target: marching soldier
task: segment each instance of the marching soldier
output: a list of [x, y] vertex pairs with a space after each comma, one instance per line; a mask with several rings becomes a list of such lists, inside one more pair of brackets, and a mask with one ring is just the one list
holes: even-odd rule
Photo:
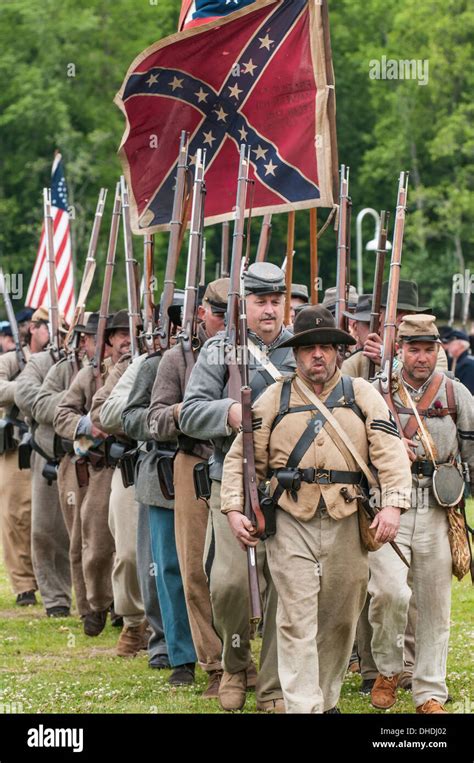
[[[38, 424], [34, 419], [33, 408], [35, 401], [48, 372], [56, 362], [53, 352], [47, 349], [31, 356], [26, 366], [18, 378], [15, 393], [15, 403], [30, 423], [32, 434], [31, 472], [32, 506], [32, 531], [31, 536], [33, 567], [47, 615], [53, 617], [61, 617], [70, 615], [71, 595], [71, 580], [69, 558], [69, 539], [60, 506], [57, 483], [57, 462], [54, 451], [54, 430], [50, 425]], [[44, 308], [39, 308], [32, 316], [31, 326], [33, 330], [40, 329], [49, 339], [48, 322], [48, 311]], [[63, 322], [60, 327], [61, 334], [67, 333]]]
[[[88, 365], [80, 370], [57, 409], [54, 419], [54, 428], [59, 436], [74, 441], [74, 450], [79, 459], [75, 462], [79, 486], [87, 486], [87, 492], [80, 507], [82, 547], [82, 564], [87, 600], [90, 611], [84, 617], [84, 631], [86, 635], [93, 636], [99, 635], [105, 626], [108, 611], [113, 601], [111, 579], [114, 551], [114, 542], [108, 526], [108, 513], [112, 474], [112, 470], [107, 467], [103, 442], [108, 435], [93, 424], [89, 414], [96, 387], [92, 366]], [[109, 371], [130, 348], [130, 336], [127, 310], [121, 310], [114, 315], [106, 332], [106, 341], [111, 348], [111, 355], [104, 363], [104, 378]]]
[[[37, 586], [32, 564], [31, 539], [31, 471], [18, 469], [18, 445], [21, 439], [20, 424], [14, 425], [15, 420], [19, 422], [23, 419], [14, 401], [17, 380], [20, 370], [17, 354], [13, 351], [15, 347], [13, 342], [12, 351], [6, 351], [0, 358], [0, 405], [6, 410], [5, 425], [10, 418], [13, 437], [10, 442], [4, 437], [0, 457], [1, 511], [2, 539], [5, 564], [16, 599], [17, 606], [36, 605], [35, 593]], [[45, 323], [35, 321], [31, 326], [31, 330], [24, 337], [23, 351], [27, 360], [33, 354], [41, 352], [49, 341], [49, 332]], [[22, 328], [29, 323], [30, 309], [22, 309], [16, 317]]]
[[[415, 662], [412, 684], [413, 698], [417, 714], [447, 713], [443, 706], [447, 699], [446, 668], [449, 634], [451, 591], [453, 564], [448, 534], [449, 512], [453, 513], [464, 492], [461, 462], [466, 462], [470, 471], [471, 493], [474, 482], [474, 409], [471, 395], [464, 385], [436, 370], [440, 341], [434, 316], [421, 314], [405, 317], [400, 325], [398, 335], [403, 367], [393, 378], [392, 398], [410, 455], [413, 484], [411, 508], [402, 516], [396, 540], [410, 565], [418, 611], [416, 631]], [[369, 612], [369, 619], [373, 629], [372, 650], [379, 673], [371, 693], [372, 705], [385, 709], [395, 705], [398, 676], [403, 668], [403, 651], [396, 634], [404, 633], [411, 591], [407, 583], [408, 569], [385, 547], [370, 555], [370, 573], [369, 591], [372, 597]]]
[[443, 344], [449, 356], [452, 360], [451, 369], [460, 382], [468, 388], [472, 395], [474, 395], [474, 358], [469, 354], [470, 344], [468, 335], [463, 331], [456, 329], [451, 329], [442, 339]]
[[[66, 452], [62, 457], [59, 465], [57, 482], [60, 504], [70, 543], [69, 552], [72, 582], [76, 598], [76, 603], [80, 617], [84, 617], [89, 613], [82, 567], [82, 541], [80, 531], [80, 506], [86, 494], [86, 486], [79, 486], [71, 441], [71, 452]], [[74, 365], [67, 356], [50, 368], [36, 398], [32, 409], [34, 418], [38, 423], [52, 427], [56, 409], [72, 382], [75, 372]], [[80, 335], [80, 350], [77, 361], [80, 366], [88, 364], [95, 353], [95, 336], [97, 332], [99, 313], [89, 313], [85, 325], [76, 325], [74, 331]]]
[[[221, 657], [222, 644], [213, 626], [209, 589], [203, 566], [204, 547], [209, 513], [205, 501], [196, 498], [193, 477], [194, 466], [207, 461], [212, 452], [210, 443], [196, 440], [182, 434], [177, 426], [186, 386], [186, 358], [182, 343], [178, 343], [175, 347], [168, 350], [161, 361], [154, 383], [147, 418], [148, 427], [157, 441], [178, 441], [178, 448], [174, 463], [174, 517], [176, 545], [192, 635], [200, 666], [208, 675], [208, 685], [203, 695], [204, 699], [217, 697], [222, 673]], [[197, 316], [203, 320], [198, 326], [197, 335], [200, 345], [193, 350], [196, 359], [203, 344], [218, 332], [223, 330], [229, 286], [229, 278], [212, 281], [207, 287]]]
[[[246, 559], [236, 546], [230, 527], [221, 512], [220, 494], [223, 462], [241, 423], [241, 405], [227, 395], [228, 372], [225, 335], [218, 334], [204, 345], [189, 380], [178, 422], [181, 433], [196, 439], [212, 441], [214, 448], [209, 471], [212, 484], [208, 530], [205, 552], [206, 570], [208, 574], [215, 627], [223, 642], [223, 662], [224, 672], [219, 689], [219, 701], [224, 710], [236, 710], [243, 707], [248, 685], [247, 671], [251, 668], [248, 579]], [[254, 400], [281, 375], [291, 373], [295, 367], [292, 349], [279, 346], [292, 335], [283, 325], [285, 282], [284, 272], [271, 263], [255, 263], [249, 267], [244, 279], [248, 327], [252, 395]], [[258, 550], [261, 590], [266, 588], [261, 663], [256, 685], [257, 709], [273, 712], [283, 712], [283, 703], [277, 668], [275, 620], [276, 595], [265, 559], [265, 547], [261, 544]]]
[[[257, 480], [269, 480], [276, 514], [276, 533], [265, 540], [269, 566], [278, 594], [278, 667], [287, 713], [336, 712], [342, 681], [349, 661], [358, 618], [366, 597], [368, 570], [367, 552], [361, 545], [356, 496], [369, 462], [376, 468], [383, 491], [382, 507], [372, 524], [378, 542], [392, 541], [398, 529], [400, 511], [408, 507], [411, 482], [408, 457], [385, 402], [366, 381], [342, 376], [337, 367], [337, 347], [356, 342], [347, 332], [337, 329], [329, 310], [316, 306], [303, 309], [295, 320], [295, 335], [284, 342], [283, 347], [294, 347], [297, 367], [296, 375], [271, 386], [253, 406], [254, 438]], [[243, 485], [242, 438], [240, 434], [225, 457], [222, 489], [222, 512], [226, 513], [232, 531], [243, 548], [257, 545], [250, 521], [243, 514]]]
[[291, 291], [290, 325], [292, 326], [294, 322], [297, 311], [309, 303], [309, 298], [308, 289], [305, 284], [292, 284]]

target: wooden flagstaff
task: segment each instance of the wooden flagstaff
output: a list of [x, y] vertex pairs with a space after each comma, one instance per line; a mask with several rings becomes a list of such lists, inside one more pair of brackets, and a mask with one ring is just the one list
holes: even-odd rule
[[290, 211], [288, 214], [287, 241], [286, 254], [286, 268], [285, 272], [286, 294], [284, 320], [284, 325], [289, 325], [291, 322], [291, 294], [293, 271], [293, 255], [294, 245], [295, 223], [295, 211]]
[[310, 303], [314, 305], [318, 304], [318, 290], [317, 286], [318, 272], [318, 250], [317, 227], [317, 207], [310, 208]]

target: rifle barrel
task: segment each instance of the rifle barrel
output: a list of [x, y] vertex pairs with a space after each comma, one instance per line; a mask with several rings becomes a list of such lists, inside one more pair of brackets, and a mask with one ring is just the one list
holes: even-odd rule
[[340, 170], [339, 213], [338, 239], [337, 250], [337, 269], [336, 286], [337, 290], [336, 301], [336, 324], [338, 328], [345, 329], [346, 324], [346, 320], [343, 314], [347, 307], [347, 273], [348, 251], [348, 230], [347, 225], [348, 219], [349, 199], [348, 195], [349, 189], [349, 168], [342, 164]]

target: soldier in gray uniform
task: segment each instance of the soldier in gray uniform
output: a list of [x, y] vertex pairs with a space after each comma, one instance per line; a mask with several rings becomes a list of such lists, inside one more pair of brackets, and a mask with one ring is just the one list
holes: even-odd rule
[[[225, 516], [221, 514], [220, 492], [223, 462], [241, 424], [241, 406], [227, 393], [228, 375], [225, 334], [219, 333], [204, 344], [187, 386], [178, 424], [184, 435], [213, 442], [214, 452], [209, 461], [212, 486], [208, 532], [204, 557], [209, 580], [215, 628], [223, 641], [223, 663], [224, 671], [219, 690], [219, 700], [223, 709], [234, 710], [244, 707], [247, 686], [247, 670], [251, 665], [247, 559], [237, 545]], [[276, 266], [269, 263], [256, 263], [250, 266], [244, 278], [247, 312], [251, 384], [253, 401], [281, 375], [291, 374], [295, 368], [293, 351], [278, 346], [292, 335], [283, 325], [285, 282], [284, 273]], [[260, 590], [265, 592], [265, 608], [260, 673], [256, 685], [257, 709], [283, 713], [284, 707], [277, 666], [275, 621], [277, 597], [267, 566], [264, 545], [260, 542], [257, 551], [260, 572]]]
[[[471, 494], [474, 480], [474, 408], [471, 395], [464, 385], [438, 371], [436, 366], [441, 344], [433, 315], [420, 314], [405, 317], [399, 327], [398, 340], [401, 349], [403, 369], [394, 375], [392, 389], [393, 402], [401, 424], [412, 465], [412, 506], [401, 518], [396, 541], [410, 563], [414, 593], [418, 608], [416, 629], [415, 660], [412, 687], [417, 714], [447, 713], [443, 706], [447, 699], [446, 670], [449, 634], [452, 572], [453, 567], [448, 531], [448, 512], [454, 512], [464, 491], [460, 467], [466, 461], [470, 472]], [[391, 550], [384, 547], [369, 556], [370, 571], [369, 592], [372, 596], [369, 612], [369, 619], [373, 629], [372, 651], [379, 673], [371, 693], [372, 705], [385, 710], [395, 704], [398, 676], [403, 668], [403, 648], [397, 636], [405, 631], [411, 591], [407, 581], [408, 570]]]

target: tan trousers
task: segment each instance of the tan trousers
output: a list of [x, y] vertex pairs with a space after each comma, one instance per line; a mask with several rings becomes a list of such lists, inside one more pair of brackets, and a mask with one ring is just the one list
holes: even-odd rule
[[113, 470], [109, 468], [94, 469], [89, 464], [89, 483], [86, 495], [81, 506], [82, 564], [88, 604], [91, 610], [98, 611], [107, 609], [113, 602], [112, 584], [111, 579], [114, 557], [115, 546], [108, 524], [108, 516], [111, 485]]
[[71, 578], [69, 558], [69, 539], [59, 502], [58, 488], [56, 480], [50, 486], [42, 475], [46, 460], [36, 452], [32, 452], [31, 457], [32, 489], [32, 537], [31, 541], [33, 568], [45, 609], [58, 606], [71, 607]]
[[108, 520], [109, 528], [115, 543], [115, 556], [112, 573], [112, 582], [114, 606], [115, 612], [123, 617], [125, 626], [132, 627], [140, 625], [145, 619], [144, 610], [137, 572], [137, 554], [136, 547], [138, 516], [138, 505], [135, 499], [135, 487], [124, 488], [123, 484], [120, 469], [115, 467], [112, 478]]
[[[413, 578], [413, 589], [417, 606], [417, 615], [415, 639], [415, 662], [412, 682], [414, 703], [417, 707], [432, 697], [442, 703], [447, 700], [446, 667], [449, 637], [452, 572], [452, 561], [447, 531], [448, 527], [446, 511], [438, 506], [432, 506], [427, 509], [411, 509], [402, 515], [396, 541], [410, 564]], [[369, 618], [373, 628], [372, 651], [379, 673], [390, 676], [403, 670], [403, 646], [411, 593], [407, 578], [408, 570], [391, 548], [384, 545], [378, 552], [369, 554], [370, 570], [369, 592], [372, 596], [369, 612]]]
[[[250, 641], [250, 603], [248, 581], [247, 554], [240, 548], [231, 530], [226, 517], [220, 510], [220, 482], [213, 481], [204, 559], [209, 581], [214, 625], [223, 643], [223, 667], [227, 672], [234, 673], [245, 670], [251, 663]], [[276, 618], [277, 596], [267, 563], [265, 543], [260, 542], [257, 547], [257, 562], [259, 570], [260, 591], [264, 602], [262, 645], [259, 673], [256, 686], [256, 698], [261, 702], [282, 697], [277, 664]]]
[[175, 538], [189, 621], [194, 645], [202, 670], [211, 671], [221, 669], [222, 644], [214, 628], [212, 620], [212, 611], [208, 584], [203, 566], [203, 559], [209, 510], [204, 500], [197, 500], [195, 496], [193, 477], [193, 469], [195, 464], [202, 462], [200, 458], [178, 451], [174, 463], [175, 511]]
[[70, 455], [65, 455], [62, 459], [58, 471], [58, 488], [60, 504], [70, 541], [70, 561], [72, 582], [76, 599], [76, 605], [80, 616], [86, 616], [90, 611], [87, 596], [82, 564], [81, 506], [87, 491], [87, 487], [79, 487], [76, 475], [76, 469]]
[[0, 456], [0, 521], [2, 529], [2, 540], [5, 565], [10, 579], [13, 592], [17, 594], [38, 589], [34, 574], [31, 556], [31, 474], [30, 470], [18, 470], [18, 451], [14, 450]]
[[[368, 593], [363, 610], [359, 618], [356, 635], [357, 641], [357, 650], [359, 657], [361, 674], [363, 679], [375, 679], [378, 674], [377, 666], [373, 657], [371, 645], [373, 634], [373, 630], [369, 620], [369, 609], [371, 597]], [[404, 663], [403, 672], [412, 676], [413, 672], [415, 659], [415, 639], [416, 617], [417, 612], [416, 607], [415, 598], [412, 594], [410, 601], [407, 624], [404, 640], [404, 651], [403, 655]]]
[[363, 550], [360, 542], [357, 513], [337, 521], [331, 518], [325, 509], [318, 509], [316, 515], [308, 522], [300, 522], [285, 511], [277, 508], [277, 533], [266, 541], [269, 567], [278, 593], [277, 627], [278, 631], [278, 662], [280, 679], [287, 713], [321, 713], [336, 706], [351, 653], [358, 619], [366, 598], [368, 571], [367, 552]]

